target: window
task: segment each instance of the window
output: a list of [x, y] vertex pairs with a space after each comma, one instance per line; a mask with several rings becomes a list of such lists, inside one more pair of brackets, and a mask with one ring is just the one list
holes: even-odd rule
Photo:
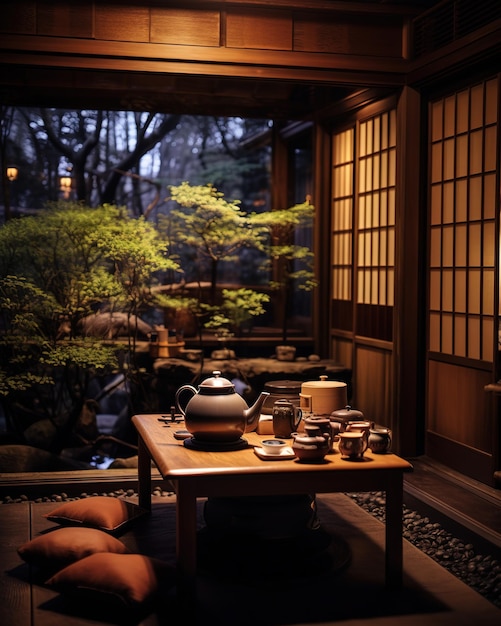
[[431, 183], [430, 192], [430, 230], [429, 349], [434, 352], [486, 361], [493, 361], [493, 337], [495, 318], [495, 237], [497, 126], [497, 85], [495, 80], [489, 80], [432, 102], [430, 106]]

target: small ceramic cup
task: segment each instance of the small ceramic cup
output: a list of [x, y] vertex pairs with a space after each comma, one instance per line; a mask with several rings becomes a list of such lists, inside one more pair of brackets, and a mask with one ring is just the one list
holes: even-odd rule
[[357, 460], [362, 459], [367, 448], [367, 437], [363, 431], [351, 431], [347, 430], [347, 431], [339, 433], [339, 450], [342, 456], [352, 460]]
[[262, 447], [266, 454], [279, 455], [286, 447], [288, 445], [286, 441], [279, 439], [268, 439], [261, 442]]
[[374, 454], [386, 454], [390, 450], [391, 446], [391, 430], [384, 427], [370, 428], [368, 442], [369, 447]]
[[356, 421], [350, 421], [346, 426], [346, 430], [354, 432], [364, 432], [368, 438], [369, 431], [371, 427], [371, 422], [364, 420], [358, 420]]

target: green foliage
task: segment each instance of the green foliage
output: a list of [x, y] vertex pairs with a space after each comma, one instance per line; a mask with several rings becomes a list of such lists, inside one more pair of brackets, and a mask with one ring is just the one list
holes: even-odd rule
[[209, 303], [199, 302], [196, 310], [199, 318], [209, 314], [209, 320], [205, 319], [204, 327], [218, 329], [219, 333], [224, 328], [238, 328], [252, 317], [264, 313], [263, 303], [270, 300], [258, 300], [259, 296], [268, 297], [251, 290], [236, 290], [230, 298], [228, 291], [221, 304], [216, 303], [216, 288], [218, 280], [218, 267], [221, 262], [235, 261], [243, 247], [252, 247], [264, 254], [263, 270], [272, 277], [269, 283], [272, 289], [280, 290], [284, 295], [283, 335], [285, 340], [288, 309], [294, 289], [310, 291], [316, 286], [313, 269], [314, 256], [310, 246], [297, 243], [300, 230], [311, 228], [316, 208], [307, 201], [285, 209], [261, 213], [246, 214], [239, 209], [240, 201], [228, 201], [213, 185], [193, 186], [186, 182], [180, 185], [170, 187], [170, 197], [182, 208], [174, 208], [161, 226], [164, 234], [184, 258], [190, 258], [198, 268], [209, 265], [210, 269], [209, 279], [211, 290]]
[[282, 322], [282, 339], [286, 343], [287, 335], [287, 313], [293, 291], [297, 289], [307, 291], [313, 290], [317, 284], [313, 269], [314, 254], [310, 247], [296, 243], [296, 239], [301, 230], [312, 227], [315, 211], [315, 207], [307, 201], [289, 208], [258, 214], [252, 214], [249, 219], [258, 228], [267, 228], [268, 237], [262, 248], [266, 253], [265, 269], [271, 271], [275, 264], [274, 278], [270, 281], [271, 288], [282, 292], [284, 299], [284, 312]]
[[223, 289], [222, 292], [223, 299], [222, 310], [231, 321], [232, 324], [237, 328], [252, 318], [265, 313], [264, 304], [270, 301], [269, 295], [247, 288], [242, 288], [238, 289]]
[[250, 320], [254, 317], [264, 314], [265, 312], [264, 304], [270, 302], [270, 297], [266, 294], [247, 288], [241, 288], [237, 289], [222, 289], [222, 302], [220, 306], [206, 307], [211, 317], [205, 324], [205, 328], [214, 329], [220, 334], [227, 336], [234, 334], [240, 329]]
[[118, 367], [118, 360], [116, 356], [116, 346], [105, 345], [103, 342], [90, 338], [82, 338], [80, 341], [60, 342], [53, 346], [49, 347], [43, 351], [40, 357], [40, 363], [53, 367], [62, 367], [75, 366], [96, 372]]
[[113, 277], [116, 287], [113, 300], [120, 310], [126, 310], [135, 315], [143, 305], [153, 300], [150, 289], [152, 278], [156, 273], [171, 270], [179, 270], [179, 265], [168, 256], [167, 244], [160, 237], [158, 232], [151, 223], [141, 218], [124, 220], [106, 243], [106, 255], [113, 264]]
[[[88, 209], [76, 203], [58, 203], [37, 215], [9, 221], [0, 231], [0, 267], [2, 274], [9, 273], [22, 277], [52, 297], [59, 307], [58, 313], [67, 316], [72, 323], [92, 311], [92, 307], [102, 301], [103, 297], [109, 298], [117, 288], [106, 269], [107, 262], [105, 246], [122, 214], [117, 207], [103, 207], [96, 209]], [[16, 246], [14, 254], [11, 247], [14, 241]]]
[[[130, 315], [137, 315], [140, 308], [153, 300], [151, 289], [156, 273], [179, 268], [169, 256], [166, 245], [153, 225], [140, 218], [130, 219], [123, 208], [105, 205], [94, 209], [74, 202], [58, 202], [36, 215], [8, 221], [0, 230], [0, 305], [1, 317], [0, 348], [0, 395], [12, 397], [12, 402], [20, 402], [19, 392], [31, 389], [44, 398], [44, 405], [39, 401], [37, 411], [53, 416], [60, 410], [73, 417], [78, 416], [85, 396], [90, 378], [97, 374], [111, 371], [118, 367], [117, 352], [124, 346], [110, 345], [97, 338], [83, 338], [79, 322], [103, 305], [110, 311], [117, 309]], [[60, 332], [63, 324], [68, 327], [69, 334]], [[132, 375], [134, 368], [128, 367], [128, 375]], [[135, 354], [134, 344], [129, 354]]]
[[70, 323], [72, 334], [76, 334], [76, 325], [80, 319], [92, 313], [97, 306], [105, 302], [112, 308], [117, 307], [134, 312], [150, 298], [149, 286], [156, 271], [178, 268], [177, 264], [168, 257], [166, 246], [153, 226], [142, 218], [130, 219], [123, 208], [107, 205], [93, 209], [75, 202], [59, 202], [37, 215], [9, 221], [0, 230], [0, 276], [11, 274], [21, 278], [53, 299], [52, 314], [60, 319], [64, 316]]
[[198, 309], [200, 303], [197, 298], [170, 295], [165, 293], [161, 293], [153, 295], [153, 302], [158, 306], [163, 308], [180, 309], [189, 309], [195, 311]]
[[259, 225], [263, 225], [269, 228], [274, 244], [282, 241], [288, 236], [292, 234], [296, 228], [300, 227], [311, 226], [315, 213], [315, 207], [307, 201], [303, 202], [286, 209], [279, 209], [264, 213], [253, 214], [252, 221]]
[[229, 201], [224, 198], [224, 194], [220, 192], [210, 184], [206, 185], [193, 186], [184, 181], [180, 186], [170, 186], [170, 196], [181, 208], [172, 210], [168, 219], [168, 225], [163, 225], [164, 231], [169, 233], [172, 241], [181, 249], [192, 249], [194, 262], [198, 265], [208, 267], [212, 304], [214, 304], [216, 287], [218, 276], [218, 267], [221, 262], [233, 262], [238, 260], [238, 252], [245, 247], [258, 247], [264, 231], [261, 227], [254, 228], [246, 214], [240, 210], [238, 200]]
[[303, 202], [288, 209], [278, 210], [260, 214], [253, 214], [250, 218], [251, 222], [258, 227], [265, 227], [268, 232], [268, 239], [263, 248], [267, 254], [267, 263], [269, 267], [274, 260], [283, 263], [279, 281], [272, 281], [272, 287], [279, 288], [285, 288], [292, 283], [299, 289], [312, 290], [315, 284], [312, 266], [314, 256], [310, 247], [297, 244], [295, 238], [300, 229], [312, 227], [315, 209], [309, 202]]
[[1, 342], [14, 344], [25, 341], [38, 341], [43, 342], [49, 339], [59, 321], [62, 310], [52, 294], [48, 293], [32, 283], [24, 276], [17, 276], [7, 275], [0, 278], [0, 307], [3, 328], [10, 332], [0, 334]]

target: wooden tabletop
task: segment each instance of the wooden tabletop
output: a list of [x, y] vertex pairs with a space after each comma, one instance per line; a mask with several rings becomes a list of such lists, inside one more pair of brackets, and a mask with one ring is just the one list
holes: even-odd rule
[[412, 471], [412, 465], [407, 461], [394, 454], [374, 454], [368, 449], [362, 461], [352, 461], [342, 458], [335, 443], [333, 452], [326, 455], [322, 463], [302, 463], [297, 459], [263, 460], [255, 453], [254, 448], [260, 447], [262, 439], [273, 438], [269, 435], [259, 435], [255, 432], [245, 433], [243, 437], [249, 443], [247, 448], [235, 451], [205, 451], [188, 449], [181, 440], [177, 440], [174, 436], [175, 431], [183, 429], [184, 423], [166, 423], [160, 420], [161, 414], [143, 414], [134, 416], [132, 420], [159, 471], [165, 479], [223, 474], [229, 475], [270, 474], [296, 473], [355, 472], [363, 472], [379, 470]]

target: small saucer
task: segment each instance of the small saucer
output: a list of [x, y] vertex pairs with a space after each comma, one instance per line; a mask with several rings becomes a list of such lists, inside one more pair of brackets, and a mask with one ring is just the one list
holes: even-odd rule
[[268, 453], [261, 447], [254, 447], [254, 451], [256, 455], [260, 458], [264, 460], [277, 460], [292, 459], [296, 457], [293, 450], [291, 446], [286, 446], [288, 447], [283, 448], [279, 454], [272, 454]]

